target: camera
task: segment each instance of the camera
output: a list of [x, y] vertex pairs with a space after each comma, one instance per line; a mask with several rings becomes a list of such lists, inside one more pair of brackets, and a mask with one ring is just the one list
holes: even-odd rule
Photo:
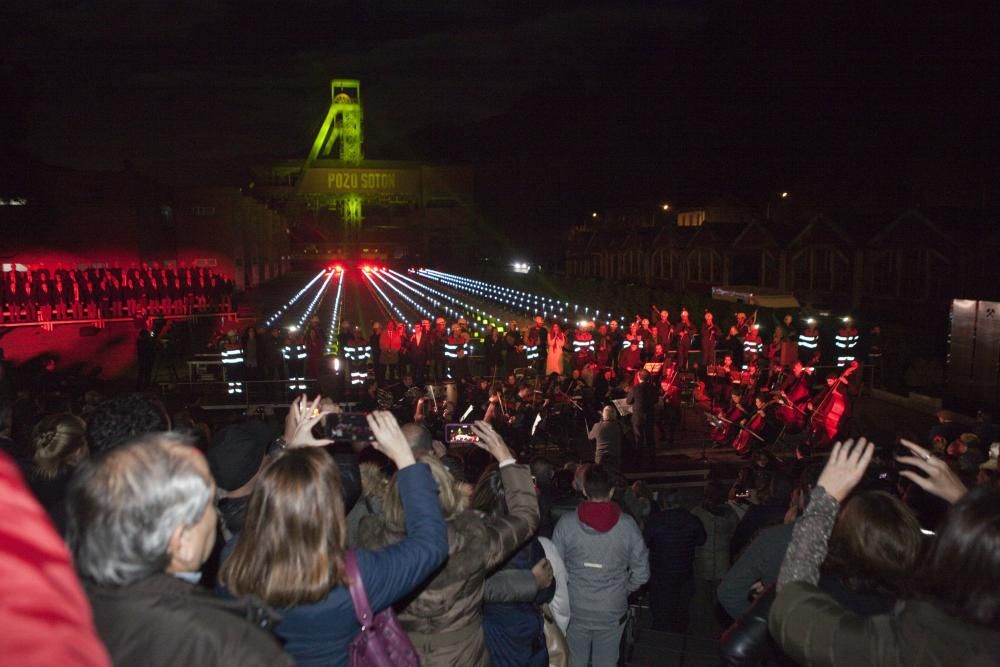
[[327, 414], [325, 422], [326, 437], [337, 443], [370, 442], [375, 439], [367, 420], [365, 413], [355, 412]]

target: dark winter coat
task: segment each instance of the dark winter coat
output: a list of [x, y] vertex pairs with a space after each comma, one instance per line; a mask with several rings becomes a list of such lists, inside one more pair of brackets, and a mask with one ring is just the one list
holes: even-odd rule
[[236, 665], [268, 667], [294, 664], [275, 639], [258, 625], [273, 625], [279, 618], [267, 609], [244, 600], [227, 600], [213, 596], [196, 586], [166, 574], [152, 576], [130, 585], [119, 587], [86, 585], [87, 593], [93, 609], [95, 625], [116, 666], [169, 667], [188, 665], [203, 667]]

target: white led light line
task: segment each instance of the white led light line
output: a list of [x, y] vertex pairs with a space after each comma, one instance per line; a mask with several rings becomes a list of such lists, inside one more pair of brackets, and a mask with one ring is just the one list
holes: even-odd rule
[[305, 294], [314, 283], [322, 277], [325, 271], [321, 271], [311, 280], [297, 293], [288, 301], [268, 317], [266, 321], [268, 327], [272, 326], [281, 316]]

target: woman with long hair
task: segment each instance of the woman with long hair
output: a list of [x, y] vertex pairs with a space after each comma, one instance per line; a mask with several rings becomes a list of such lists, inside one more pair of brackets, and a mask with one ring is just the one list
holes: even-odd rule
[[[929, 492], [954, 503], [912, 580], [918, 596], [895, 606], [891, 612], [862, 618], [816, 586], [840, 505], [862, 477], [873, 453], [872, 444], [862, 440], [836, 444], [811, 496], [808, 507], [797, 523], [778, 578], [778, 592], [769, 617], [770, 632], [784, 651], [798, 663], [814, 665], [906, 664], [995, 664], [1000, 646], [1000, 493], [981, 488], [969, 493], [945, 463], [914, 443], [902, 441], [915, 456], [900, 457], [898, 462], [917, 468], [900, 473]], [[853, 548], [865, 550], [869, 562], [889, 563], [902, 548], [901, 542], [868, 544], [858, 537]], [[871, 572], [883, 582], [877, 568]]]
[[[460, 665], [464, 667], [489, 667], [491, 663], [483, 630], [482, 611], [485, 579], [488, 573], [509, 558], [536, 529], [539, 521], [539, 511], [529, 468], [518, 465], [501, 437], [486, 422], [476, 422], [473, 427], [484, 448], [500, 463], [499, 474], [505, 486], [508, 512], [501, 516], [487, 516], [468, 510], [466, 496], [442, 463], [430, 457], [426, 459], [439, 488], [438, 499], [448, 527], [449, 557], [444, 567], [399, 609], [400, 621], [409, 634], [424, 667]], [[366, 548], [379, 548], [402, 541], [408, 532], [403, 520], [399, 481], [398, 477], [391, 481], [385, 497], [383, 514], [366, 517], [361, 524], [359, 543]]]
[[[360, 629], [353, 609], [345, 560], [347, 527], [339, 472], [331, 456], [320, 448], [293, 448], [280, 453], [263, 472], [251, 496], [242, 533], [219, 575], [228, 590], [237, 595], [254, 594], [282, 612], [283, 620], [278, 630], [286, 649], [300, 667], [347, 664], [348, 646]], [[357, 564], [373, 613], [377, 614], [410, 593], [443, 563], [447, 556], [448, 540], [439, 504], [437, 486], [427, 465], [418, 464], [393, 414], [376, 411], [367, 417], [378, 449], [396, 464], [401, 505], [404, 509], [405, 537], [395, 544], [379, 550], [355, 550]]]

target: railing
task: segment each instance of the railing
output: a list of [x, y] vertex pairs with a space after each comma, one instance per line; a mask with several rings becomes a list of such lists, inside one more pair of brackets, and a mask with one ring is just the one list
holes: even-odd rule
[[[96, 318], [66, 319], [56, 320], [52, 319], [23, 322], [0, 322], [0, 327], [7, 328], [16, 328], [39, 327], [47, 331], [53, 331], [56, 326], [73, 325], [92, 325], [98, 328], [104, 328], [110, 323], [120, 323], [135, 322], [137, 317], [98, 317]], [[239, 319], [237, 310], [196, 313], [184, 315], [158, 315], [152, 316], [152, 320], [188, 320], [210, 318], [222, 318], [229, 321], [234, 321]]]

